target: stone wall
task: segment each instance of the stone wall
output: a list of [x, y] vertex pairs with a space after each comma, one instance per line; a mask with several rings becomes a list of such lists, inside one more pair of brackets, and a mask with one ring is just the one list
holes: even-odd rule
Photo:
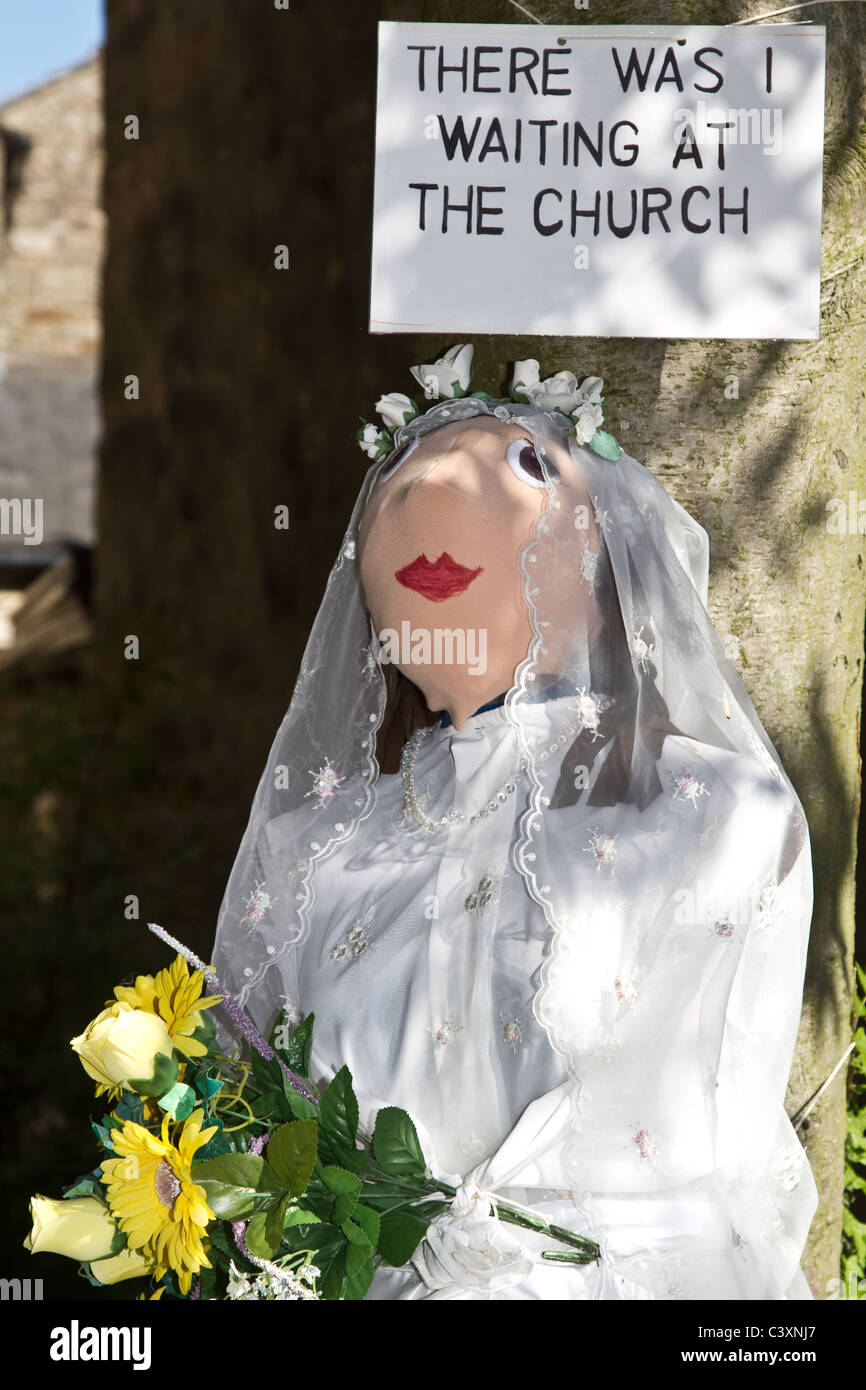
[[[102, 54], [0, 106], [0, 432], [0, 496], [43, 498], [45, 547], [64, 539], [93, 543], [94, 531], [95, 452], [99, 426], [95, 386], [100, 339], [100, 279], [105, 235], [101, 196], [103, 163]], [[0, 553], [6, 563], [25, 556], [21, 536], [0, 533]]]

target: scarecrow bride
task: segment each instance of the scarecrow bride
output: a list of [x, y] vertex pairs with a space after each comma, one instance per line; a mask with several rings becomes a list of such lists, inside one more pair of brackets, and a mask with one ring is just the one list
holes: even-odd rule
[[[314, 624], [290, 707], [277, 734], [221, 908], [213, 962], [262, 1028], [285, 1006], [295, 1020], [315, 1014], [312, 1078], [322, 1084], [348, 1064], [368, 1133], [379, 1107], [398, 1104], [413, 1116], [430, 1170], [459, 1191], [404, 1268], [378, 1267], [368, 1299], [811, 1299], [799, 1262], [817, 1200], [814, 1178], [782, 1104], [799, 1020], [812, 897], [809, 840], [801, 805], [706, 614], [708, 551], [706, 532], [602, 428], [602, 381], [565, 372], [541, 382], [536, 361], [517, 362], [508, 400], [468, 391], [472, 348], [464, 345], [413, 371], [431, 405], [422, 413], [406, 395], [388, 394], [376, 404], [385, 424], [358, 431], [371, 465]], [[498, 1221], [495, 1200], [519, 1202], [600, 1244], [600, 1260], [584, 1267], [541, 1259], [551, 1239]]]

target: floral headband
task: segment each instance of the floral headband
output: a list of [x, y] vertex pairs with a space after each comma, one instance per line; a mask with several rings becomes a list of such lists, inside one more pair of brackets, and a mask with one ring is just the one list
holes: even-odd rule
[[[602, 430], [603, 416], [602, 378], [588, 376], [579, 385], [572, 371], [561, 371], [543, 381], [539, 379], [539, 361], [528, 359], [515, 363], [509, 394], [512, 401], [528, 404], [569, 417], [574, 422], [568, 432], [603, 458], [617, 460], [623, 451], [612, 435]], [[410, 367], [411, 373], [423, 389], [426, 400], [470, 397], [494, 404], [498, 400], [484, 391], [468, 392], [474, 348], [471, 344], [458, 344], [433, 363]], [[374, 409], [382, 416], [384, 426], [363, 422], [355, 437], [363, 451], [372, 459], [378, 460], [393, 452], [395, 431], [421, 413], [415, 402], [405, 394], [394, 392], [381, 396]]]

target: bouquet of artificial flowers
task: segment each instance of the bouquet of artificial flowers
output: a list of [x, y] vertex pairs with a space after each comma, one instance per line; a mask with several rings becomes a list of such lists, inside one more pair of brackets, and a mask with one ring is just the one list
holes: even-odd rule
[[[447, 1209], [457, 1190], [435, 1178], [427, 1166], [411, 1117], [397, 1106], [379, 1109], [371, 1137], [358, 1132], [358, 1105], [347, 1066], [342, 1067], [320, 1094], [310, 1079], [313, 1014], [292, 1028], [281, 1014], [267, 1040], [227, 991], [202, 995], [205, 983], [222, 990], [213, 972], [159, 927], [150, 928], [179, 951], [171, 967], [114, 990], [115, 998], [71, 1044], [108, 1108], [91, 1126], [105, 1158], [55, 1200], [36, 1195], [31, 1200], [32, 1229], [24, 1243], [31, 1252], [53, 1251], [78, 1259], [83, 1276], [98, 1287], [141, 1276], [150, 1280], [150, 1298], [362, 1300], [379, 1263], [400, 1267], [409, 1261], [432, 1221]], [[594, 1242], [520, 1209], [496, 1202], [499, 1219], [544, 1232], [568, 1248], [543, 1252], [543, 1257], [585, 1264], [599, 1255]], [[221, 1052], [209, 1009], [221, 1004], [250, 1045], [248, 1059]]]

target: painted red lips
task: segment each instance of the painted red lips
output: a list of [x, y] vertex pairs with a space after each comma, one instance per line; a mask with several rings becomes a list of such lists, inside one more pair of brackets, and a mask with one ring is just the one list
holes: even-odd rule
[[447, 552], [443, 552], [435, 562], [430, 562], [423, 553], [406, 566], [395, 572], [395, 577], [400, 584], [416, 591], [429, 600], [437, 602], [465, 591], [481, 572], [483, 567], [471, 569], [459, 564]]

